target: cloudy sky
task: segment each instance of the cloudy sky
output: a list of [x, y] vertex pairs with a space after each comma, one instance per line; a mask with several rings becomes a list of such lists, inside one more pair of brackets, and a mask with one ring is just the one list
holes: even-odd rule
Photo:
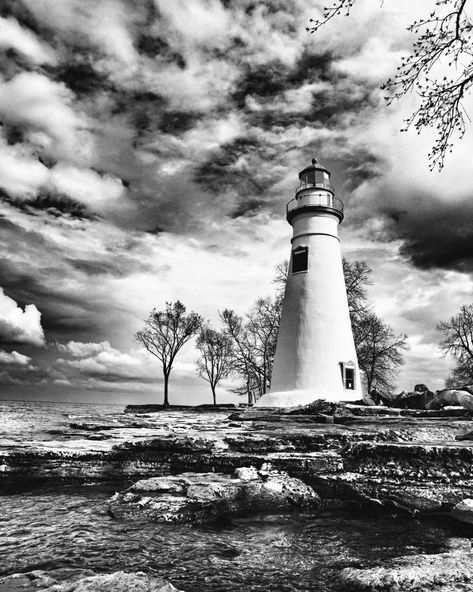
[[[440, 355], [435, 324], [472, 301], [473, 241], [472, 159], [473, 137], [471, 130], [448, 158], [443, 173], [429, 172], [427, 158], [432, 135], [398, 132], [417, 100], [413, 96], [387, 109], [380, 88], [412, 46], [406, 25], [433, 6], [433, 0], [387, 0], [382, 4], [361, 0], [351, 18], [334, 21], [315, 37], [304, 29], [320, 12], [321, 2], [307, 0], [1, 0], [0, 15], [0, 398], [120, 402], [161, 401], [162, 383], [158, 364], [132, 339], [151, 309], [177, 298], [216, 324], [218, 310], [229, 306], [243, 314], [257, 297], [273, 293], [273, 267], [288, 256], [291, 230], [284, 218], [284, 204], [293, 197], [298, 172], [316, 155], [331, 171], [337, 195], [345, 201], [346, 217], [340, 229], [344, 255], [351, 260], [365, 260], [373, 270], [370, 294], [377, 313], [399, 333], [407, 333], [411, 347], [399, 378], [399, 390], [421, 382], [441, 389], [451, 363]], [[210, 402], [209, 386], [195, 375], [195, 350], [188, 345], [171, 376], [171, 402]]]

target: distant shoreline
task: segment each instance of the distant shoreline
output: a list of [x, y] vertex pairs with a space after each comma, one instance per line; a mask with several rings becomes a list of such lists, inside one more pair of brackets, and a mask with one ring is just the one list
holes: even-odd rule
[[161, 404], [130, 404], [125, 407], [125, 413], [146, 413], [172, 411], [193, 411], [197, 412], [216, 411], [226, 411], [240, 408], [235, 403], [225, 403], [216, 405], [210, 404], [188, 405], [173, 405], [165, 406]]

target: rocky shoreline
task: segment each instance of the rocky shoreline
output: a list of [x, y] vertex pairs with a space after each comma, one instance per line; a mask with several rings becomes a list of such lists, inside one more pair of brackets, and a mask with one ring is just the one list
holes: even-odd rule
[[[4, 491], [48, 483], [114, 483], [119, 491], [108, 503], [110, 515], [119, 520], [140, 519], [176, 522], [220, 520], [246, 514], [297, 511], [317, 512], [326, 507], [355, 503], [418, 516], [436, 514], [452, 517], [468, 525], [473, 522], [473, 427], [470, 410], [456, 406], [431, 411], [320, 403], [306, 408], [289, 410], [259, 409], [218, 411], [216, 415], [190, 411], [185, 425], [176, 425], [165, 411], [133, 415], [122, 425], [80, 423], [73, 427], [91, 444], [78, 450], [65, 444], [59, 449], [29, 445], [0, 449], [0, 488]], [[340, 574], [342, 587], [355, 590], [448, 590], [440, 586], [441, 578], [425, 580], [425, 585], [409, 584], [413, 569], [419, 575], [430, 560], [440, 574], [442, 565], [458, 565], [458, 581], [470, 582], [470, 554], [466, 547], [448, 552], [444, 558], [412, 556], [368, 573], [362, 566]], [[449, 570], [445, 581], [450, 586], [457, 585]], [[115, 444], [114, 434], [118, 431], [122, 440]]]

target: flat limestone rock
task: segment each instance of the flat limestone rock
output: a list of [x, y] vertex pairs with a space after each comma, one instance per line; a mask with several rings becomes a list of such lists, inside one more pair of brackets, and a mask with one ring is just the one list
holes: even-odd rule
[[458, 520], [468, 523], [473, 524], [473, 499], [467, 498], [456, 504], [452, 511], [452, 516]]
[[142, 572], [128, 573], [121, 571], [108, 574], [97, 575], [89, 570], [54, 570], [50, 572], [37, 571], [15, 574], [0, 578], [0, 592], [31, 592], [35, 591], [50, 592], [182, 592], [161, 578], [148, 575]]
[[473, 552], [452, 551], [451, 552], [429, 555], [425, 554], [401, 557], [385, 561], [382, 565], [371, 568], [346, 568], [341, 570], [339, 578], [343, 589], [352, 592], [453, 592], [468, 591], [473, 589]]
[[264, 466], [258, 471], [252, 467], [242, 467], [237, 469], [234, 476], [212, 473], [189, 473], [161, 478], [155, 478], [139, 481], [123, 492], [117, 493], [108, 501], [108, 508], [111, 516], [117, 518], [146, 518], [152, 521], [181, 523], [190, 522], [208, 522], [239, 515], [262, 513], [286, 512], [295, 510], [312, 509], [318, 507], [320, 499], [311, 487], [283, 472], [274, 471], [269, 467]]

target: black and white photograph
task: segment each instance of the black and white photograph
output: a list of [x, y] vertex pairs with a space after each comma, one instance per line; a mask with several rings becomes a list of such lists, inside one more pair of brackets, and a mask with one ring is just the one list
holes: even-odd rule
[[473, 0], [0, 0], [0, 592], [473, 592]]

